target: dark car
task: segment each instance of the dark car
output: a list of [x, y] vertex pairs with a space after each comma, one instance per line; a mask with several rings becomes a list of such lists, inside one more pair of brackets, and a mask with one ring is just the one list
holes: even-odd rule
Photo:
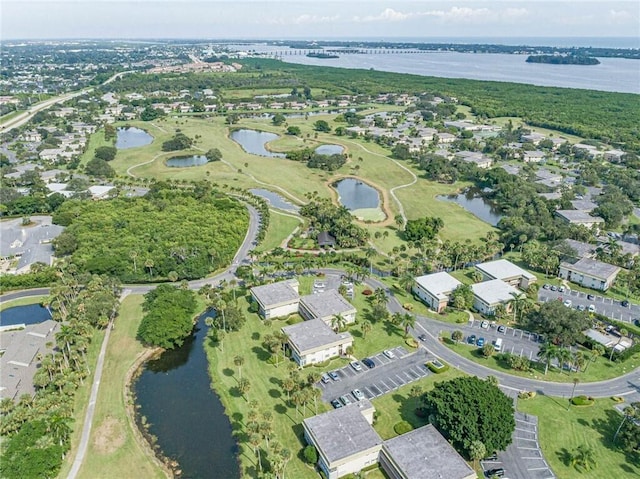
[[374, 361], [370, 358], [363, 358], [361, 362], [369, 368], [371, 368], [370, 369], [375, 367], [375, 365]]
[[494, 468], [496, 469], [491, 469], [486, 471], [485, 473], [487, 477], [491, 478], [492, 477], [503, 477], [505, 474], [505, 470], [502, 468]]
[[594, 300], [595, 298], [596, 297], [592, 294], [588, 294], [587, 297], [588, 300]]
[[476, 340], [476, 335], [470, 335], [467, 339], [468, 344], [475, 344]]
[[557, 286], [553, 285], [550, 287], [551, 291], [557, 291]]
[[498, 460], [497, 455], [498, 454], [494, 452], [494, 453], [490, 455], [483, 460], [487, 461], [496, 461]]
[[498, 325], [497, 331], [500, 333], [505, 333], [506, 331], [506, 327], [504, 325], [500, 325], [499, 327]]
[[640, 319], [634, 319], [633, 322], [634, 325], [640, 327]]
[[621, 306], [624, 307], [629, 307], [629, 303], [630, 304], [628, 300], [624, 300], [621, 302]]
[[343, 407], [343, 404], [337, 399], [335, 399], [331, 401], [331, 405], [336, 409]]
[[424, 334], [422, 334], [417, 338], [421, 341], [425, 341], [427, 340], [427, 336]]
[[477, 339], [476, 343], [478, 347], [483, 347], [485, 343], [485, 339], [482, 337], [481, 337]]

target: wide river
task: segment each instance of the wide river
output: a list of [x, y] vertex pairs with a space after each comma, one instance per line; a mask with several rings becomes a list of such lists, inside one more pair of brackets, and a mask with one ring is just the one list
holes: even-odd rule
[[388, 54], [345, 54], [336, 59], [311, 58], [304, 55], [288, 55], [294, 49], [262, 44], [229, 46], [238, 50], [254, 50], [258, 52], [283, 52], [282, 61], [310, 65], [374, 70], [450, 78], [460, 78], [531, 84], [536, 85], [632, 93], [640, 93], [640, 60], [609, 58], [599, 58], [600, 65], [587, 66], [577, 65], [558, 65], [526, 63], [527, 55], [441, 52]]

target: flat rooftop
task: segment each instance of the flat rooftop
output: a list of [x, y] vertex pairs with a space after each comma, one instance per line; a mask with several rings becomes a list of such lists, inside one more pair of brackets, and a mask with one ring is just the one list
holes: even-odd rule
[[445, 299], [448, 293], [452, 292], [455, 289], [462, 283], [445, 271], [436, 273], [420, 276], [415, 279], [416, 283], [421, 287], [439, 299]]
[[574, 263], [562, 263], [561, 265], [573, 271], [585, 274], [589, 276], [600, 278], [605, 280], [616, 274], [620, 271], [620, 267], [588, 258], [582, 258]]
[[251, 292], [255, 299], [265, 307], [273, 306], [294, 301], [299, 299], [298, 288], [298, 281], [294, 279], [259, 286], [251, 288]]
[[467, 479], [476, 477], [475, 472], [439, 432], [433, 425], [429, 424], [384, 442], [383, 447], [387, 456], [391, 457], [396, 466], [402, 471], [404, 479]]
[[576, 257], [583, 257], [588, 256], [594, 253], [596, 249], [596, 245], [591, 244], [571, 239], [565, 239], [564, 244], [569, 247], [576, 252]]
[[486, 303], [490, 305], [498, 303], [510, 301], [514, 299], [514, 293], [517, 297], [522, 294], [522, 292], [499, 279], [496, 279], [471, 285], [473, 294]]
[[0, 257], [4, 258], [14, 256], [20, 257], [16, 268], [18, 272], [37, 261], [50, 265], [53, 252], [51, 241], [61, 234], [64, 228], [58, 225], [52, 225], [50, 216], [31, 216], [32, 224], [23, 227], [21, 218], [4, 221], [0, 222]]
[[284, 327], [281, 330], [287, 335], [289, 339], [301, 353], [344, 341], [351, 340], [352, 336], [347, 332], [338, 334], [331, 329], [323, 320], [318, 318]]
[[304, 424], [313, 437], [316, 446], [329, 462], [338, 461], [374, 447], [382, 445], [382, 440], [360, 411], [374, 408], [366, 399], [344, 407], [305, 419]]
[[344, 298], [337, 290], [330, 289], [325, 291], [301, 297], [300, 304], [316, 318], [323, 318], [340, 314], [355, 313], [356, 311], [355, 307]]
[[496, 279], [503, 279], [521, 276], [528, 279], [536, 279], [536, 276], [521, 268], [508, 260], [501, 259], [499, 260], [483, 263], [476, 265], [476, 268], [490, 276]]
[[593, 216], [586, 212], [581, 210], [558, 210], [554, 213], [570, 222], [598, 223], [604, 223], [604, 219], [600, 217]]

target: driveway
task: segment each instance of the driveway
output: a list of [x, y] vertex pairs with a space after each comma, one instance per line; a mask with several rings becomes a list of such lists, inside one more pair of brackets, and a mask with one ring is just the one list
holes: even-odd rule
[[548, 290], [541, 288], [538, 294], [539, 301], [546, 302], [556, 300], [571, 300], [573, 308], [581, 305], [587, 308], [591, 305], [595, 306], [596, 313], [600, 314], [612, 319], [625, 322], [631, 322], [635, 319], [640, 318], [640, 305], [632, 304], [626, 307], [622, 306], [620, 301], [598, 295], [594, 290], [594, 299], [588, 299], [587, 294], [576, 290], [568, 290], [562, 292]]
[[435, 357], [430, 355], [422, 348], [413, 353], [408, 353], [402, 346], [392, 349], [396, 357], [392, 360], [380, 353], [370, 357], [376, 365], [374, 368], [370, 369], [360, 362], [362, 366], [362, 371], [358, 372], [348, 365], [336, 371], [340, 379], [326, 384], [318, 383], [318, 387], [322, 390], [322, 399], [329, 402], [345, 394], [352, 402], [356, 400], [351, 393], [354, 389], [360, 389], [367, 399], [371, 399], [395, 390], [404, 385], [416, 381], [430, 373], [424, 362]]

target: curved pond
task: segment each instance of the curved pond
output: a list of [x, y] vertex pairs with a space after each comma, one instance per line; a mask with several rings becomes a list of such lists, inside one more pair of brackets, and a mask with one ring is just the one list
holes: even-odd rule
[[287, 211], [295, 212], [299, 211], [300, 207], [291, 203], [284, 198], [280, 195], [269, 190], [263, 189], [249, 189], [251, 193], [264, 199], [272, 206], [279, 209]]
[[344, 152], [344, 148], [341, 145], [329, 144], [319, 146], [315, 149], [315, 153], [322, 155], [330, 155], [341, 154]]
[[286, 154], [280, 153], [272, 152], [267, 149], [265, 145], [269, 142], [273, 141], [279, 138], [279, 135], [272, 133], [248, 129], [233, 130], [230, 135], [230, 138], [239, 144], [245, 152], [260, 156], [281, 158], [285, 158]]
[[39, 304], [32, 304], [30, 305], [16, 306], [3, 310], [0, 314], [0, 326], [10, 326], [22, 324], [28, 325], [42, 322], [52, 318], [48, 310]]
[[144, 130], [134, 127], [119, 127], [116, 131], [117, 136], [115, 146], [118, 149], [126, 149], [140, 147], [150, 144], [154, 138]]
[[189, 167], [200, 166], [209, 162], [206, 156], [200, 155], [193, 155], [189, 156], [181, 156], [169, 158], [165, 163], [167, 167]]
[[178, 461], [183, 478], [235, 479], [240, 477], [237, 455], [237, 445], [233, 437], [231, 424], [217, 395], [212, 390], [204, 344], [207, 330], [205, 319], [214, 313], [206, 313], [200, 316], [192, 336], [179, 348], [164, 352], [156, 359], [147, 362], [133, 387], [136, 399], [138, 422], [143, 415], [149, 425], [148, 432], [156, 437], [158, 446], [167, 458]]
[[478, 218], [496, 227], [502, 217], [499, 208], [489, 201], [480, 195], [478, 190], [472, 188], [468, 188], [464, 192], [453, 195], [446, 195], [436, 196], [437, 200], [444, 201], [453, 202], [458, 204]]
[[332, 186], [338, 191], [339, 197], [339, 201], [350, 211], [361, 209], [377, 208], [380, 207], [380, 199], [378, 191], [376, 189], [360, 180], [352, 178], [345, 178], [337, 182]]

